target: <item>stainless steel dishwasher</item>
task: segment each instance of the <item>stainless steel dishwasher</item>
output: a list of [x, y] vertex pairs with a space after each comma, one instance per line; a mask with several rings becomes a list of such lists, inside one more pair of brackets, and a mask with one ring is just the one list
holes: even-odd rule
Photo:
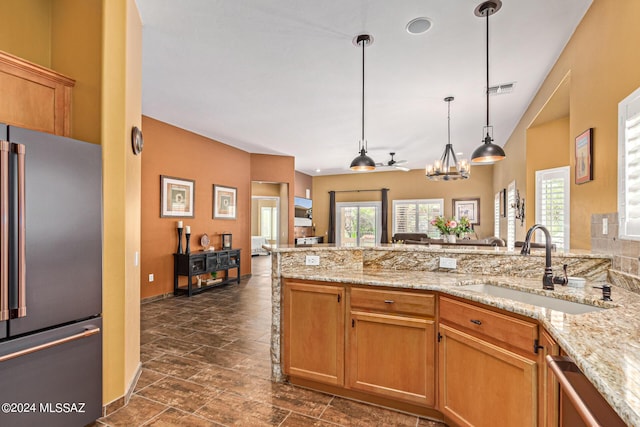
[[553, 372], [560, 385], [560, 399], [559, 410], [560, 426], [571, 427], [579, 427], [583, 426], [592, 427], [623, 427], [627, 425], [621, 419], [570, 358], [566, 356], [554, 356], [548, 355], [546, 359], [549, 367]]

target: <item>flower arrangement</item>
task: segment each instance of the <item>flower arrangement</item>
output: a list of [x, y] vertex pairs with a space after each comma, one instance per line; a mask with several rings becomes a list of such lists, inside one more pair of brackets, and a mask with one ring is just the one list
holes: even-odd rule
[[454, 218], [450, 218], [448, 219], [443, 216], [436, 216], [431, 222], [442, 234], [447, 235], [455, 235], [459, 237], [465, 233], [473, 231], [471, 225], [467, 217], [461, 217], [458, 221]]

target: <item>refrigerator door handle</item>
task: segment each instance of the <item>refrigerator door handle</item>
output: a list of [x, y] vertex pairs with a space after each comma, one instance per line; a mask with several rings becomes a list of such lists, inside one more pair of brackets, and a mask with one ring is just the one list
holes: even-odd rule
[[9, 319], [9, 296], [8, 292], [9, 286], [9, 170], [9, 159], [10, 143], [7, 141], [0, 141], [0, 321], [5, 321]]
[[17, 278], [18, 298], [17, 317], [26, 317], [26, 207], [25, 166], [25, 159], [26, 147], [22, 144], [13, 144], [14, 151], [17, 155], [17, 203], [18, 225], [18, 273]]
[[87, 338], [101, 332], [99, 327], [89, 329], [89, 327], [82, 332], [67, 337], [52, 341], [32, 347], [11, 353], [6, 355], [0, 356], [0, 363], [19, 357], [23, 356], [60, 345], [63, 344], [80, 339]]

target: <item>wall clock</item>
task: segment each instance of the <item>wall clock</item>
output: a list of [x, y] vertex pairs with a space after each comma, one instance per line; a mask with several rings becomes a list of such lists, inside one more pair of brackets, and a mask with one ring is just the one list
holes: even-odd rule
[[133, 152], [136, 156], [137, 155], [142, 152], [143, 148], [143, 144], [144, 144], [142, 131], [136, 126], [135, 125], [132, 129], [131, 140]]

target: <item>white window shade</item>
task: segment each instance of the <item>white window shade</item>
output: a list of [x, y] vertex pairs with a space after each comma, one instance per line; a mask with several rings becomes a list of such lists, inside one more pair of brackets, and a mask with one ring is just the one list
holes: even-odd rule
[[513, 181], [508, 185], [507, 194], [507, 248], [509, 251], [513, 251], [515, 246], [515, 221], [516, 223], [515, 214], [515, 210], [513, 206], [515, 205], [516, 185], [515, 181]]
[[[569, 180], [570, 170], [568, 165], [564, 167], [536, 171], [536, 222], [546, 227], [551, 235], [552, 243], [555, 244], [557, 249], [565, 251], [569, 249], [570, 206], [569, 197]], [[540, 242], [544, 242], [544, 238], [541, 233], [536, 232], [536, 241]]]
[[619, 128], [618, 132], [619, 146], [619, 199], [620, 232], [621, 237], [640, 239], [640, 88], [619, 104]]
[[443, 214], [444, 204], [444, 199], [421, 199], [417, 200], [393, 200], [393, 234], [400, 233], [425, 233], [432, 237], [439, 237], [438, 229], [431, 225], [432, 219]]
[[494, 236], [500, 238], [500, 192], [499, 192], [495, 194], [494, 199]]

